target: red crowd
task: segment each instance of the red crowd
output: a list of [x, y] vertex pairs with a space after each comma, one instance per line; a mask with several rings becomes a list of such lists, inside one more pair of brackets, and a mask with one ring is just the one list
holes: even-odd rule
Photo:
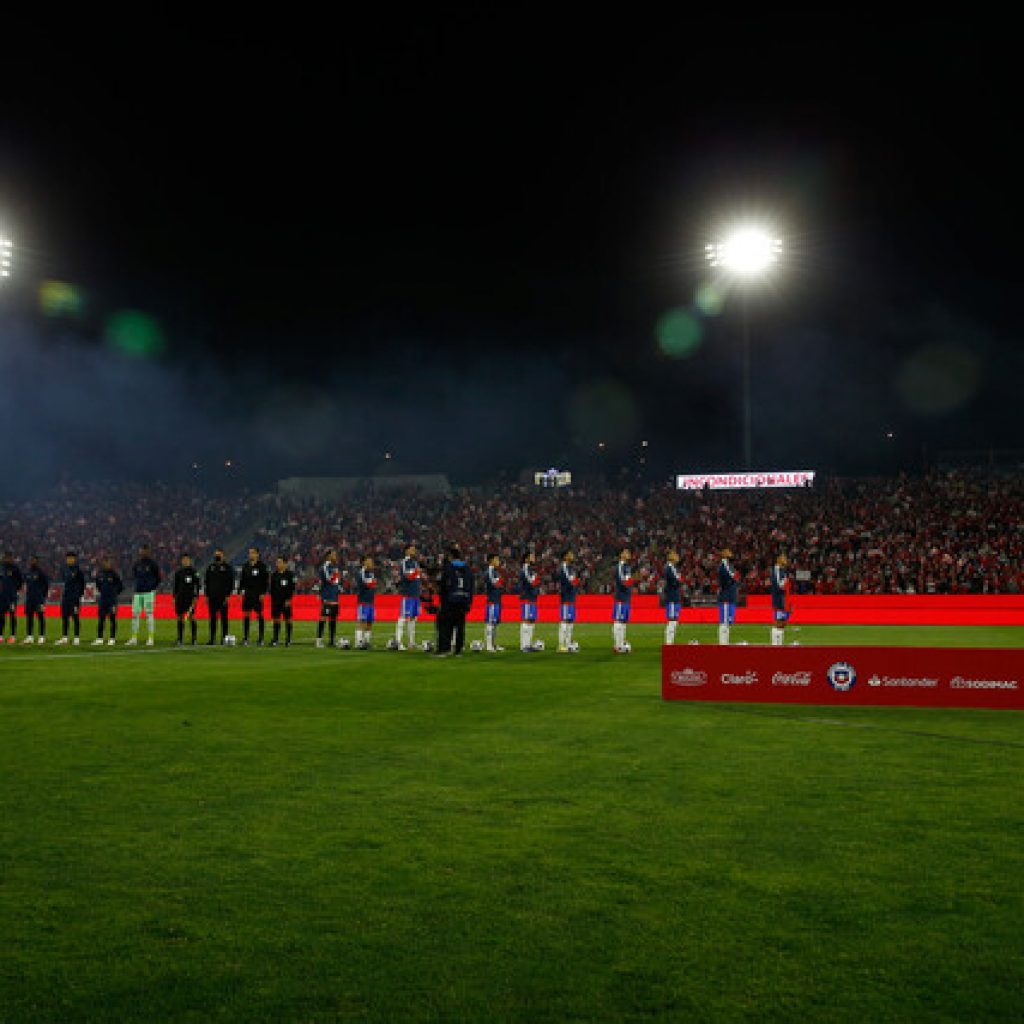
[[44, 500], [0, 504], [0, 549], [11, 550], [22, 564], [37, 553], [47, 571], [56, 572], [67, 549], [77, 550], [82, 564], [93, 568], [108, 553], [124, 573], [134, 561], [140, 542], [149, 542], [166, 577], [184, 550], [204, 560], [215, 546], [237, 541], [228, 557], [239, 557], [246, 543], [256, 543], [268, 557], [280, 553], [292, 560], [304, 590], [313, 589], [316, 568], [328, 547], [338, 548], [342, 566], [353, 568], [366, 553], [377, 559], [383, 591], [394, 589], [398, 563], [409, 541], [427, 556], [455, 541], [477, 566], [493, 553], [515, 568], [529, 549], [536, 554], [544, 582], [552, 586], [562, 552], [573, 549], [586, 592], [607, 592], [618, 552], [629, 547], [638, 593], [656, 591], [669, 548], [680, 552], [680, 568], [691, 596], [713, 595], [720, 550], [731, 548], [748, 592], [766, 591], [769, 570], [779, 551], [787, 553], [798, 590], [820, 593], [1024, 593], [1024, 482], [1020, 477], [957, 473], [893, 479], [837, 479], [810, 489], [683, 493], [666, 485], [646, 488], [584, 487], [556, 490], [514, 487], [463, 490], [444, 497], [411, 492], [363, 495], [336, 502], [295, 501], [279, 496], [212, 499], [196, 491], [177, 488], [100, 483], [65, 485]]

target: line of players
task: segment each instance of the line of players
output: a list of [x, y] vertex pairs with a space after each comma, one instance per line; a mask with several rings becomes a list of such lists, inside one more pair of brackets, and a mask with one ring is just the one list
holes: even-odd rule
[[[228, 601], [235, 591], [242, 596], [243, 645], [249, 645], [253, 617], [257, 625], [256, 645], [265, 644], [265, 598], [269, 594], [273, 646], [280, 644], [283, 625], [285, 647], [292, 642], [292, 604], [298, 580], [283, 556], [278, 556], [272, 572], [262, 560], [258, 548], [252, 547], [237, 576], [220, 548], [202, 575], [185, 553], [172, 581], [178, 645], [184, 644], [187, 627], [191, 644], [197, 644], [197, 603], [202, 593], [207, 598], [210, 646], [217, 643], [217, 623], [221, 625], [221, 644], [228, 639]], [[8, 551], [0, 564], [0, 642], [16, 643], [16, 608], [19, 590], [25, 587], [26, 644], [45, 643], [45, 605], [50, 582], [34, 556], [24, 576]], [[432, 585], [419, 560], [415, 544], [407, 546], [399, 567], [400, 611], [392, 646], [400, 650], [414, 649], [417, 622], [424, 604], [434, 611]], [[138, 643], [141, 617], [147, 621], [147, 646], [155, 642], [154, 596], [163, 578], [147, 544], [142, 546], [131, 571], [134, 589], [129, 647]], [[321, 606], [315, 645], [337, 644], [337, 627], [343, 575], [336, 550], [330, 549], [318, 572]], [[61, 635], [56, 644], [80, 644], [80, 608], [87, 582], [74, 552], [68, 552], [61, 573]], [[535, 554], [529, 553], [520, 568], [515, 589], [520, 601], [519, 650], [528, 654], [543, 648], [534, 640], [540, 584]], [[563, 552], [557, 579], [560, 602], [558, 652], [571, 654], [579, 649], [573, 637], [580, 580], [572, 550]], [[98, 609], [97, 645], [116, 643], [118, 601], [125, 585], [107, 557], [94, 579]], [[623, 654], [632, 651], [626, 636], [634, 585], [628, 548], [619, 553], [613, 584], [613, 651]], [[489, 555], [484, 576], [485, 616], [484, 651], [501, 652], [497, 637], [507, 583], [499, 556]], [[365, 557], [355, 577], [357, 612], [355, 647], [366, 650], [372, 643], [377, 583], [373, 558]], [[739, 575], [732, 563], [732, 551], [724, 549], [718, 568], [719, 644], [728, 644], [737, 606]], [[678, 567], [679, 553], [672, 549], [667, 555], [660, 591], [666, 619], [664, 644], [674, 644], [682, 605], [683, 582]], [[773, 617], [771, 643], [781, 646], [790, 612], [790, 583], [786, 555], [779, 555], [771, 574]]]

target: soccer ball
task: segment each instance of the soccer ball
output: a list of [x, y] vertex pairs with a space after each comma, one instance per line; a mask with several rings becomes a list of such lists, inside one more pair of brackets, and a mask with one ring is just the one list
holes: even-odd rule
[[534, 651], [544, 651], [545, 648], [545, 644], [543, 640], [536, 640], [532, 646]]
[[483, 645], [482, 641], [478, 640], [473, 640], [470, 644], [470, 650], [474, 652], [483, 652]]
[[365, 651], [370, 649], [370, 643], [364, 640], [359, 642], [355, 646], [357, 650]]
[[423, 640], [421, 644], [421, 650], [425, 653], [431, 653], [434, 649], [434, 643], [430, 640]]
[[351, 647], [351, 641], [346, 637], [341, 637], [336, 641], [336, 645], [338, 649], [345, 650], [349, 650]]
[[580, 649], [580, 644], [576, 641], [570, 641], [567, 648], [570, 653], [578, 653]]
[[626, 641], [622, 645], [620, 649], [622, 653], [628, 654], [631, 653], [632, 649], [630, 642]]
[[223, 641], [224, 646], [235, 646], [237, 643], [237, 638], [233, 634], [229, 634], [224, 636]]
[[387, 641], [386, 648], [389, 650], [397, 650], [399, 645], [395, 638], [391, 638]]

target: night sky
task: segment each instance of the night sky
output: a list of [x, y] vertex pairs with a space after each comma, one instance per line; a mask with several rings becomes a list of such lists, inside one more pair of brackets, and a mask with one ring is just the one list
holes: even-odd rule
[[[16, 243], [15, 275], [0, 291], [0, 430], [27, 439], [8, 454], [9, 475], [41, 487], [58, 475], [220, 480], [229, 457], [234, 479], [256, 487], [290, 474], [444, 471], [465, 482], [538, 465], [672, 472], [737, 468], [741, 460], [740, 294], [731, 290], [714, 316], [694, 300], [709, 278], [703, 245], [744, 214], [774, 227], [786, 246], [779, 270], [747, 298], [754, 347], [754, 465], [845, 472], [918, 471], [946, 450], [1024, 447], [1017, 403], [1024, 368], [1016, 318], [1019, 155], [1017, 66], [1009, 42], [972, 35], [956, 23], [848, 25], [768, 18], [732, 24], [725, 18], [544, 23], [492, 13], [408, 23], [397, 13], [326, 29], [310, 25], [61, 39], [5, 52], [6, 97], [0, 109], [0, 224]], [[42, 309], [38, 291], [46, 280], [73, 284], [81, 305]], [[665, 354], [658, 325], [681, 328], [685, 351]], [[118, 330], [126, 311], [144, 316], [143, 342]]]

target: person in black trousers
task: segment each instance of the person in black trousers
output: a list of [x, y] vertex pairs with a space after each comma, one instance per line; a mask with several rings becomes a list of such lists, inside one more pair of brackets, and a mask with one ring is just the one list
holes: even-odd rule
[[207, 567], [204, 578], [204, 586], [209, 610], [210, 634], [208, 645], [215, 645], [217, 618], [221, 621], [222, 644], [228, 632], [228, 602], [235, 585], [235, 577], [233, 567], [225, 561], [223, 550], [218, 548], [214, 554], [214, 561]]
[[438, 645], [437, 656], [442, 657], [451, 655], [460, 656], [465, 644], [465, 629], [466, 617], [472, 605], [474, 586], [474, 575], [457, 546], [452, 546], [443, 565], [438, 586], [438, 595], [440, 606], [437, 619], [438, 629]]

